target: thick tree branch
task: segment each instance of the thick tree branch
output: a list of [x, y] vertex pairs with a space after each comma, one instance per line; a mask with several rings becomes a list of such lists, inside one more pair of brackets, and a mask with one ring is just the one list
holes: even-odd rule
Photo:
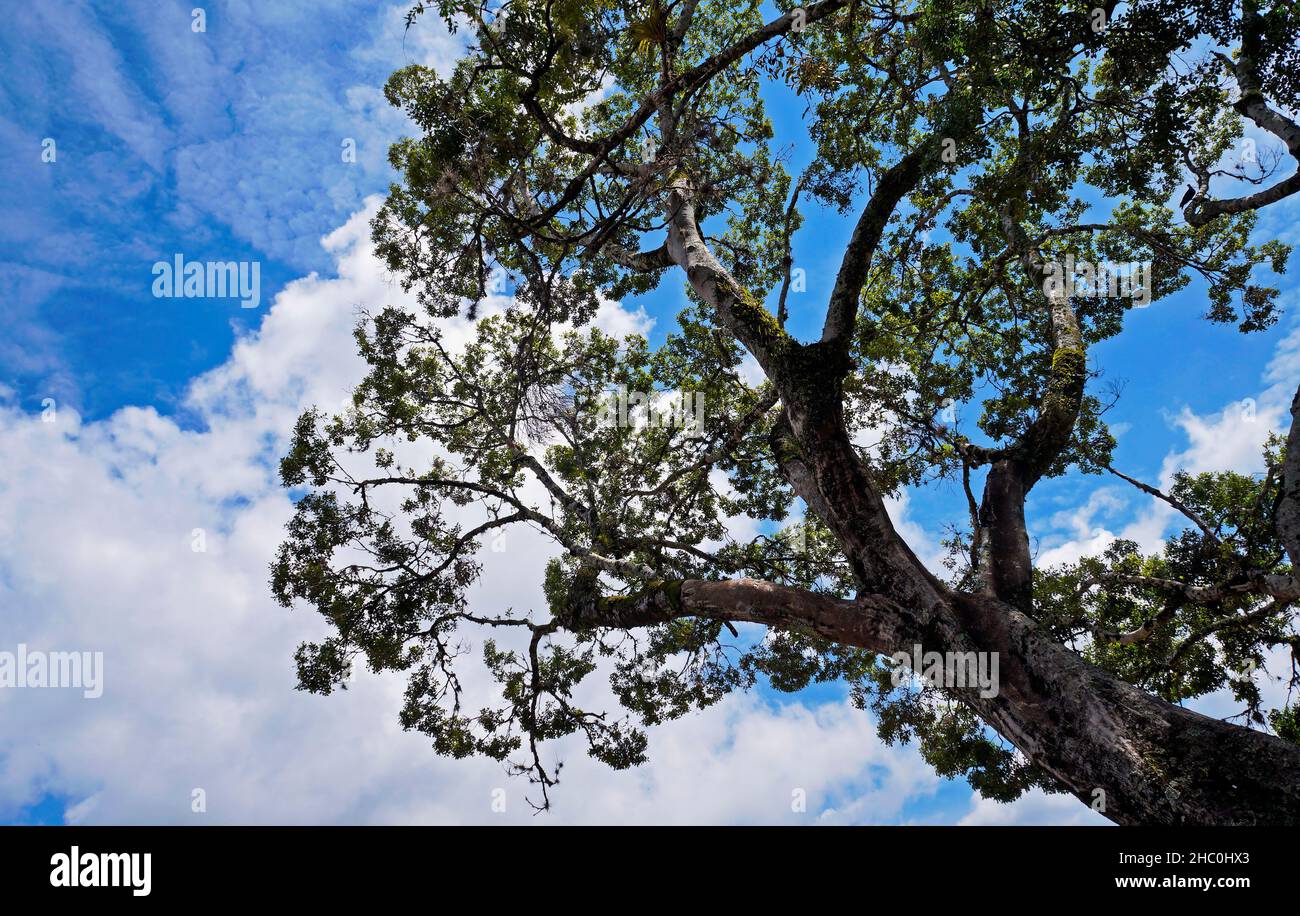
[[768, 376], [775, 381], [784, 374], [785, 356], [792, 340], [760, 302], [731, 275], [710, 250], [700, 231], [695, 206], [695, 190], [688, 177], [679, 172], [670, 184], [667, 199], [667, 215], [669, 223], [668, 249], [674, 261], [684, 270], [693, 289], [702, 301], [714, 308], [720, 320], [755, 357]]
[[621, 629], [658, 625], [687, 615], [735, 623], [755, 623], [781, 629], [815, 633], [832, 640], [886, 654], [902, 643], [913, 625], [914, 615], [903, 606], [880, 596], [863, 596], [850, 600], [754, 579], [741, 579], [714, 581], [692, 579], [651, 582], [632, 595], [593, 598], [583, 607], [575, 608], [572, 623], [576, 628], [609, 627]]
[[932, 135], [883, 174], [872, 196], [859, 218], [844, 254], [830, 298], [821, 338], [823, 342], [836, 344], [846, 350], [857, 316], [862, 290], [869, 272], [872, 259], [890, 219], [900, 201], [917, 186], [932, 165], [939, 161], [943, 138]]
[[[1027, 611], [1032, 600], [1032, 560], [1025, 517], [1026, 495], [1069, 442], [1082, 402], [1087, 374], [1083, 339], [1066, 285], [1045, 289], [1046, 263], [1005, 204], [999, 217], [1010, 250], [1015, 253], [1029, 282], [1044, 294], [1049, 322], [1051, 364], [1045, 390], [1040, 400], [1038, 415], [1017, 442], [991, 464], [979, 512], [980, 576], [983, 589]], [[1021, 160], [1028, 156], [1022, 145]]]
[[[1264, 97], [1258, 71], [1263, 35], [1263, 27], [1256, 0], [1244, 0], [1242, 16], [1243, 31], [1241, 47], [1236, 62], [1220, 54], [1220, 59], [1235, 78], [1240, 96], [1233, 106], [1241, 115], [1282, 141], [1295, 161], [1300, 162], [1300, 125], [1270, 106]], [[1184, 206], [1185, 217], [1192, 226], [1202, 226], [1221, 216], [1255, 210], [1274, 203], [1300, 191], [1300, 168], [1294, 174], [1270, 187], [1245, 196], [1224, 200], [1207, 198], [1203, 178], [1201, 190]]]

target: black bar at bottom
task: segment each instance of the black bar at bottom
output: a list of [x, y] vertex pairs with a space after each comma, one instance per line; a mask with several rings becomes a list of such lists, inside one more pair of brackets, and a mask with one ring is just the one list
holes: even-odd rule
[[766, 896], [779, 884], [795, 894], [861, 895], [864, 905], [885, 895], [927, 903], [936, 899], [987, 903], [1021, 893], [1050, 893], [1059, 901], [1098, 896], [1153, 900], [1199, 894], [1219, 902], [1258, 892], [1294, 893], [1296, 830], [1283, 828], [992, 828], [892, 827], [806, 829], [784, 828], [650, 828], [0, 827], [0, 884], [7, 902], [34, 897], [210, 901], [259, 899], [334, 902], [357, 893], [369, 900], [439, 897], [457, 889], [487, 891], [495, 897], [551, 895], [612, 903], [633, 899], [679, 905], [715, 893], [732, 903], [757, 889]]

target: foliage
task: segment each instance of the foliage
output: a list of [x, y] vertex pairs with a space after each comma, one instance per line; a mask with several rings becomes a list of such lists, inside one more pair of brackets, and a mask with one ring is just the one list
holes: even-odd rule
[[[971, 498], [954, 509], [954, 547], [976, 554], [971, 480], [1038, 434], [1046, 415], [1066, 416], [1066, 436], [1041, 473], [1105, 472], [1114, 444], [1103, 417], [1110, 401], [1086, 349], [1122, 332], [1133, 298], [1072, 296], [1078, 341], [1068, 347], [1023, 254], [1032, 248], [1043, 262], [1150, 262], [1151, 302], [1191, 287], [1206, 297], [1206, 318], [1253, 333], [1277, 321], [1276, 293], [1259, 275], [1284, 271], [1289, 250], [1277, 241], [1252, 245], [1253, 207], [1196, 221], [1205, 196], [1173, 206], [1187, 174], [1267, 183], [1266, 163], [1231, 165], [1246, 123], [1234, 102], [1231, 57], [1247, 41], [1262, 95], [1281, 108], [1300, 101], [1295, 4], [1248, 2], [1256, 18], [1216, 0], [1139, 0], [1103, 4], [1106, 28], [1097, 29], [1092, 0], [933, 0], [810, 4], [802, 32], [754, 0], [510, 0], [506, 3], [439, 0], [412, 9], [411, 28], [428, 12], [465, 36], [469, 51], [448, 75], [414, 64], [392, 75], [385, 93], [418, 129], [389, 153], [400, 176], [373, 225], [377, 250], [420, 309], [385, 308], [360, 322], [356, 340], [370, 368], [346, 413], [301, 417], [281, 476], [302, 494], [271, 576], [279, 600], [314, 605], [332, 633], [298, 652], [301, 687], [323, 694], [344, 686], [353, 663], [410, 674], [402, 725], [429, 734], [438, 753], [507, 760], [546, 789], [556, 780], [539, 744], [577, 734], [596, 758], [622, 768], [646, 759], [645, 730], [764, 681], [780, 691], [837, 681], [876, 716], [886, 742], [916, 740], [931, 765], [1002, 801], [1053, 782], [943, 691], [898, 686], [875, 653], [829, 641], [798, 622], [765, 630], [689, 614], [644, 626], [599, 625], [577, 611], [656, 589], [670, 605], [681, 596], [663, 584], [746, 576], [849, 598], [861, 588], [837, 534], [794, 493], [773, 381], [754, 384], [737, 330], [690, 286], [687, 305], [661, 345], [605, 335], [590, 323], [601, 304], [679, 281], [680, 252], [660, 245], [674, 200], [689, 186], [704, 241], [746, 295], [734, 307], [774, 347], [784, 339], [793, 237], [810, 206], [853, 216], [912, 151], [944, 150], [882, 221], [855, 315], [842, 391], [843, 421], [882, 492], [961, 481]], [[1230, 473], [1176, 477], [1171, 496], [1202, 521], [1149, 556], [1127, 541], [1066, 568], [1035, 571], [1033, 617], [1092, 662], [1174, 703], [1230, 688], [1252, 723], [1297, 740], [1295, 709], [1263, 710], [1257, 683], [1269, 648], [1297, 645], [1289, 607], [1242, 585], [1291, 571], [1272, 524], [1282, 450], [1272, 443], [1266, 479]], [[557, 545], [542, 585], [547, 604], [520, 612], [474, 606], [481, 544], [516, 525], [531, 528]], [[701, 423], [609, 423], [609, 392], [688, 393], [706, 405]], [[815, 157], [800, 171], [775, 134], [766, 101], [796, 95]], [[977, 427], [959, 434], [941, 418], [948, 405], [976, 406]], [[470, 632], [480, 634], [476, 679], [461, 681]], [[1192, 600], [1170, 583], [1228, 589], [1217, 601]], [[448, 329], [459, 315], [475, 320], [468, 344], [453, 345]], [[977, 588], [978, 572], [960, 556], [952, 584]], [[1155, 621], [1150, 637], [1121, 643], [1114, 637]], [[1061, 386], [1071, 372], [1087, 381], [1078, 399]]]

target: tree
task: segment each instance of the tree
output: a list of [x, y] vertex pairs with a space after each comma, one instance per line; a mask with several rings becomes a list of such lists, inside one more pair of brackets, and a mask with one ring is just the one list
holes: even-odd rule
[[[278, 600], [313, 604], [333, 629], [297, 653], [301, 688], [326, 694], [343, 685], [353, 662], [410, 673], [401, 724], [430, 735], [438, 753], [501, 759], [537, 784], [544, 807], [558, 776], [544, 742], [573, 734], [614, 768], [646, 759], [644, 729], [764, 680], [782, 691], [839, 679], [877, 715], [885, 741], [914, 740], [934, 767], [1004, 801], [1034, 786], [1071, 793], [1119, 823], [1300, 823], [1300, 763], [1295, 706], [1263, 710], [1258, 685], [1266, 651], [1300, 648], [1293, 612], [1300, 595], [1300, 423], [1268, 447], [1268, 475], [1182, 474], [1167, 494], [1112, 468], [1107, 393], [1088, 348], [1121, 332], [1129, 309], [1193, 285], [1211, 321], [1254, 333], [1276, 322], [1276, 291], [1254, 278], [1286, 269], [1286, 246], [1250, 243], [1258, 211], [1300, 190], [1300, 175], [1278, 178], [1300, 154], [1300, 14], [1293, 2], [985, 0], [827, 0], [775, 11], [751, 0], [440, 0], [415, 6], [468, 33], [469, 51], [447, 77], [414, 65], [392, 75], [385, 93], [420, 129], [389, 155], [401, 176], [372, 225], [376, 248], [420, 305], [367, 315], [355, 335], [370, 370], [342, 415], [301, 417], [281, 476], [301, 497], [271, 575]], [[1034, 568], [1025, 506], [1038, 482], [1069, 473], [1116, 474], [1177, 511], [1189, 527], [1153, 556], [1126, 542], [1065, 569]], [[557, 545], [542, 585], [548, 607], [521, 612], [470, 606], [481, 542], [513, 526], [532, 526]], [[788, 331], [791, 289], [800, 288], [793, 241], [810, 207], [843, 215], [848, 235], [817, 336]], [[948, 574], [928, 571], [890, 521], [885, 500], [904, 486], [958, 485]], [[589, 324], [600, 303], [684, 281], [690, 303], [661, 347], [614, 339]], [[954, 678], [903, 678], [893, 656], [914, 649], [1000, 661], [996, 691]], [[773, 95], [797, 99], [816, 155], [796, 171], [765, 110]], [[1227, 686], [1247, 705], [1243, 725], [1209, 718], [1179, 704]], [[459, 665], [475, 633], [496, 699], [470, 705]], [[605, 672], [621, 710], [587, 708], [595, 671]], [[460, 313], [478, 319], [467, 347], [448, 346], [444, 323]], [[1281, 141], [1243, 157], [1246, 124]], [[959, 432], [949, 418], [955, 405], [980, 412], [977, 428]], [[729, 519], [759, 524], [760, 537], [732, 539]], [[1096, 266], [1149, 263], [1148, 276]]]

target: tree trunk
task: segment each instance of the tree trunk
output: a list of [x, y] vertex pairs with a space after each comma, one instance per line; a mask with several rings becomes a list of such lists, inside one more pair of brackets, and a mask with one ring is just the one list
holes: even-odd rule
[[[849, 369], [846, 339], [858, 301], [846, 293], [841, 302], [845, 315], [829, 323], [821, 342], [805, 345], [791, 339], [713, 257], [697, 227], [690, 183], [680, 177], [669, 192], [667, 249], [699, 295], [755, 357], [778, 390], [785, 413], [772, 432], [773, 454], [795, 491], [833, 532], [860, 585], [857, 599], [845, 601], [751, 580], [663, 582], [634, 596], [597, 599], [594, 606], [574, 612], [577, 626], [638, 626], [686, 615], [812, 629], [831, 640], [880, 652], [997, 652], [1001, 688], [995, 697], [981, 697], [977, 688], [949, 690], [1033, 762], [1056, 777], [1068, 790], [1112, 820], [1124, 824], [1300, 824], [1300, 746], [1174, 706], [1095, 667], [1055, 640], [1028, 615], [1031, 566], [1023, 520], [1024, 494], [1045, 471], [1073, 429], [1087, 372], [1076, 320], [1064, 295], [1050, 300], [1054, 347], [1052, 377], [1040, 416], [1020, 444], [1028, 464], [994, 469], [981, 520], [990, 524], [994, 594], [956, 593], [926, 570], [890, 522], [881, 493], [846, 431], [841, 382]], [[1300, 533], [1300, 510], [1288, 503], [1293, 518]], [[1300, 506], [1300, 484], [1288, 495]], [[1036, 261], [1022, 252], [1033, 277]]]
[[1024, 475], [1011, 458], [995, 462], [990, 468], [977, 518], [981, 548], [981, 576], [986, 593], [997, 597], [1022, 610], [1028, 610], [1032, 604], [1032, 560], [1024, 512], [1026, 492], [1024, 484]]
[[1166, 702], [1090, 664], [1046, 634], [1038, 624], [1018, 610], [984, 597], [955, 595], [952, 608], [962, 632], [950, 638], [999, 654], [1000, 692], [987, 700], [970, 691], [964, 700], [1038, 766], [1052, 773], [1075, 795], [1121, 824], [1300, 824], [1300, 747], [1261, 732], [1224, 722]]
[[1300, 747], [1261, 732], [1216, 720], [1159, 699], [1093, 666], [1051, 638], [1035, 621], [1009, 605], [984, 596], [954, 593], [925, 620], [910, 607], [875, 594], [847, 600], [754, 580], [662, 582], [631, 597], [602, 598], [588, 610], [590, 625], [626, 627], [646, 626], [685, 616], [811, 630], [825, 638], [888, 655], [921, 646], [924, 652], [997, 652], [1000, 688], [994, 697], [980, 697], [978, 687], [950, 690], [1038, 766], [1051, 773], [1075, 796], [1118, 824], [1300, 825]]

